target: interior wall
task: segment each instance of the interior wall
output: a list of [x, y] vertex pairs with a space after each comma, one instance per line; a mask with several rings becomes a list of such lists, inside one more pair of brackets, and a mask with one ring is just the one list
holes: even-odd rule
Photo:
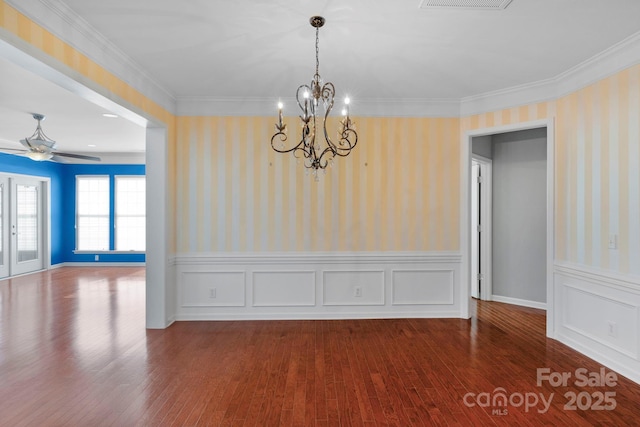
[[481, 136], [477, 136], [472, 138], [472, 143], [471, 148], [473, 154], [481, 156], [488, 159], [493, 159], [493, 154], [492, 135], [483, 135]]
[[[559, 260], [609, 271], [640, 277], [640, 157], [640, 65], [627, 69], [558, 100], [556, 170], [557, 205], [556, 228], [556, 255]], [[615, 248], [609, 248], [609, 236], [614, 236], [617, 243]]]
[[546, 266], [547, 262], [546, 245], [546, 225], [547, 203], [546, 199], [547, 167], [547, 150], [546, 127], [528, 130], [498, 134], [492, 137], [493, 175], [492, 243], [493, 247], [492, 266], [492, 295], [497, 296], [542, 303], [546, 302]]
[[[178, 117], [177, 194], [178, 251], [186, 253], [208, 252], [329, 251], [333, 252], [384, 251], [459, 251], [459, 120], [448, 118], [355, 118], [359, 143], [347, 158], [338, 158], [325, 174], [321, 173], [317, 182], [291, 154], [276, 154], [269, 144], [275, 117]], [[295, 118], [287, 118], [291, 140], [297, 140]]]
[[25, 157], [8, 154], [0, 153], [0, 172], [46, 177], [50, 178], [51, 192], [50, 208], [51, 206], [50, 239], [51, 249], [50, 264], [55, 265], [69, 262], [145, 262], [145, 254], [112, 254], [100, 253], [100, 261], [95, 261], [94, 253], [74, 254], [76, 229], [75, 228], [75, 195], [76, 175], [109, 175], [113, 181], [114, 175], [145, 175], [145, 165], [63, 164], [52, 162], [35, 162]]
[[11, 174], [19, 174], [50, 178], [50, 247], [51, 245], [50, 261], [51, 265], [58, 264], [64, 262], [65, 254], [63, 244], [64, 235], [63, 222], [64, 215], [63, 212], [64, 207], [63, 200], [65, 192], [62, 183], [62, 176], [63, 174], [62, 165], [51, 162], [35, 162], [27, 158], [4, 153], [0, 153], [0, 172]]

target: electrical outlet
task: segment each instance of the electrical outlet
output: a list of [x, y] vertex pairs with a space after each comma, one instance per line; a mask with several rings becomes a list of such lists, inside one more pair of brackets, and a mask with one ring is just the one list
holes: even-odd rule
[[362, 297], [362, 287], [358, 286], [359, 287], [355, 287], [354, 293], [354, 297]]
[[612, 337], [617, 337], [617, 326], [616, 322], [610, 321], [608, 321], [608, 335]]
[[95, 261], [99, 261], [99, 255], [95, 255], [94, 259]]
[[214, 299], [216, 298], [216, 293], [217, 295], [216, 288], [210, 288], [209, 293], [209, 298]]
[[617, 249], [617, 234], [610, 234], [609, 237], [608, 244], [608, 248], [611, 249]]

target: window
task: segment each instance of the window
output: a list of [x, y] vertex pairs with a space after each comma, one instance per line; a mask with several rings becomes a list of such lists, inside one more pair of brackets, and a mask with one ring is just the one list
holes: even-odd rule
[[110, 221], [109, 192], [109, 176], [76, 176], [76, 191], [77, 195], [76, 204], [76, 222], [77, 250], [109, 250], [109, 244], [110, 232], [109, 225]]
[[16, 186], [17, 192], [17, 234], [16, 245], [18, 262], [34, 260], [38, 259], [38, 224], [39, 220], [38, 213], [38, 187], [35, 185], [25, 185], [19, 184]]
[[115, 204], [115, 225], [116, 229], [115, 242], [115, 249], [119, 251], [144, 251], [146, 247], [146, 182], [144, 176], [115, 176], [116, 199]]

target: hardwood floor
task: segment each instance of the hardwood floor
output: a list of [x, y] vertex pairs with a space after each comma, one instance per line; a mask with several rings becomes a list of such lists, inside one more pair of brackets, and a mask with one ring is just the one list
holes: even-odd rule
[[[144, 268], [63, 268], [0, 282], [0, 426], [280, 426], [547, 425], [640, 425], [640, 386], [618, 375], [616, 385], [577, 386], [576, 368], [599, 374], [601, 365], [544, 336], [545, 317], [542, 311], [494, 303], [477, 303], [473, 320], [439, 319], [293, 321], [178, 322], [165, 330], [144, 330]], [[537, 368], [548, 368], [550, 374], [571, 373], [567, 386], [537, 385]], [[598, 403], [600, 393], [615, 393], [599, 403], [614, 410], [579, 409]], [[491, 404], [502, 387], [508, 405]], [[571, 393], [576, 393], [576, 410], [566, 409]], [[547, 411], [541, 400], [552, 401]]]

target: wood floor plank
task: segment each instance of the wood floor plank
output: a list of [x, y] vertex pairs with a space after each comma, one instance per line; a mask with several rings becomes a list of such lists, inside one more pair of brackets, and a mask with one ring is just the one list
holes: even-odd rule
[[[67, 267], [0, 281], [0, 425], [19, 426], [385, 426], [635, 425], [640, 424], [640, 386], [619, 375], [616, 387], [536, 386], [536, 369], [548, 368], [553, 372], [574, 372], [578, 367], [597, 373], [603, 366], [560, 343], [545, 337], [545, 313], [539, 310], [487, 302], [472, 302], [473, 319], [422, 319], [290, 321], [179, 322], [164, 330], [144, 329], [145, 271], [140, 267], [71, 268]], [[554, 398], [549, 408], [509, 405], [505, 414], [500, 407], [480, 404], [479, 394], [491, 395], [501, 389], [507, 395], [533, 393]], [[567, 410], [565, 392], [593, 394], [606, 391], [615, 392], [615, 411]]]

